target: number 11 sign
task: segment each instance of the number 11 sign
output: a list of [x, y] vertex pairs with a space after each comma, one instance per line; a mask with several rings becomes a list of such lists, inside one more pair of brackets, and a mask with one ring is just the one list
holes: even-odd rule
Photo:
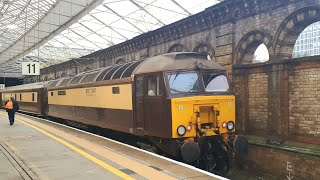
[[22, 62], [22, 75], [40, 75], [40, 66], [39, 62]]

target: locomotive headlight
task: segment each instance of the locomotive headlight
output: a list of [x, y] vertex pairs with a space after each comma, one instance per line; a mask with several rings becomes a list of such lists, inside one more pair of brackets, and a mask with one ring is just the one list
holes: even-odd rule
[[182, 125], [180, 125], [177, 129], [177, 133], [181, 136], [185, 135], [186, 131], [186, 128]]
[[227, 129], [230, 131], [234, 129], [234, 122], [230, 121], [227, 123]]

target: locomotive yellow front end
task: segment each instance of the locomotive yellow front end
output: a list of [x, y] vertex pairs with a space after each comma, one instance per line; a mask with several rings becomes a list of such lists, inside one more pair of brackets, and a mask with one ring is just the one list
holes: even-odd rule
[[186, 71], [170, 72], [166, 74], [166, 79], [168, 91], [171, 97], [172, 134], [172, 138], [180, 142], [179, 153], [184, 162], [193, 164], [195, 163], [205, 170], [212, 172], [227, 172], [230, 166], [230, 156], [232, 152], [232, 148], [235, 137], [235, 97], [230, 93], [226, 70], [213, 70], [202, 70]]
[[235, 130], [235, 100], [234, 96], [230, 95], [217, 95], [215, 96], [199, 96], [179, 98], [175, 98], [171, 99], [172, 109], [172, 131], [173, 138], [179, 138], [184, 137], [188, 138], [192, 137], [213, 136], [222, 135], [224, 136], [224, 140], [228, 140], [230, 135], [232, 137]]

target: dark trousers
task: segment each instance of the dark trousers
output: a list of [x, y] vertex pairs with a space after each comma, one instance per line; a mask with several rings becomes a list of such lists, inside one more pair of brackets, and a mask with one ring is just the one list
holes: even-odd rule
[[15, 111], [13, 110], [8, 110], [8, 115], [10, 123], [14, 123], [14, 119]]

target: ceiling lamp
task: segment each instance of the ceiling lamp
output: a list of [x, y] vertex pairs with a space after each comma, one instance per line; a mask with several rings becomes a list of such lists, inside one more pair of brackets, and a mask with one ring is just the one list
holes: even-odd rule
[[18, 28], [18, 26], [14, 24], [10, 24], [6, 26], [8, 29], [14, 29]]

